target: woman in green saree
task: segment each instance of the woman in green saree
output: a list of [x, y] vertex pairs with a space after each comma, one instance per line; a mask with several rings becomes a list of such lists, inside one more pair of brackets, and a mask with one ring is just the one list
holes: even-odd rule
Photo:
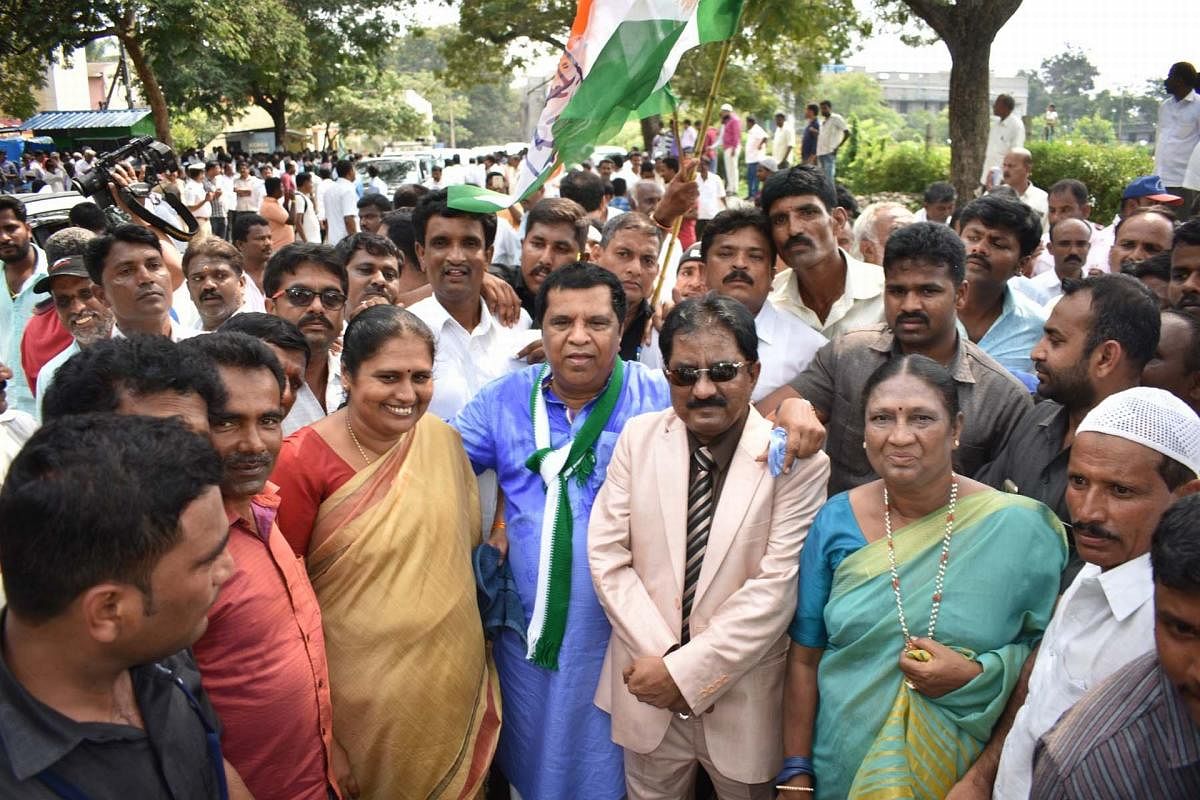
[[962, 425], [953, 378], [941, 365], [921, 355], [892, 358], [871, 376], [865, 389], [865, 451], [881, 479], [832, 497], [818, 514], [802, 552], [797, 613], [789, 632], [792, 639], [785, 693], [784, 768], [779, 777], [779, 798], [944, 798], [980, 753], [1015, 684], [1024, 661], [1049, 621], [1067, 551], [1063, 527], [1048, 508], [1030, 499], [998, 492], [953, 472], [951, 455]]

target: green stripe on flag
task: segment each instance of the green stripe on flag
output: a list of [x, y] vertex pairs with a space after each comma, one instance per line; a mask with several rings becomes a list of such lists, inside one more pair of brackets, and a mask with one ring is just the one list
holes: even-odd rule
[[701, 0], [697, 12], [697, 23], [700, 43], [721, 41], [733, 35], [740, 16], [743, 0]]
[[470, 213], [494, 213], [501, 209], [507, 208], [512, 205], [514, 201], [506, 195], [476, 186], [468, 184], [460, 184], [447, 187], [447, 207]]

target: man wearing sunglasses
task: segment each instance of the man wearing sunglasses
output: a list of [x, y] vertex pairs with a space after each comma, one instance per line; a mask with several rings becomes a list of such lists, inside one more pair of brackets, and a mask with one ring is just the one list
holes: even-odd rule
[[760, 372], [758, 338], [750, 309], [732, 297], [713, 295], [680, 303], [667, 317], [659, 337], [672, 407], [629, 420], [620, 436], [592, 512], [588, 540], [589, 564], [597, 596], [614, 628], [594, 702], [611, 714], [612, 740], [623, 747], [628, 798], [684, 798], [691, 788], [698, 763], [704, 767], [721, 797], [773, 798], [772, 780], [781, 758], [782, 724], [778, 692], [784, 676], [785, 632], [796, 595], [799, 552], [813, 518], [825, 499], [830, 460], [821, 452], [796, 461], [791, 471], [773, 479], [758, 458], [770, 439], [772, 426], [750, 404]]
[[297, 394], [296, 402], [284, 423], [290, 430], [309, 424], [338, 409], [344, 401], [344, 392], [340, 377], [340, 360], [330, 349], [341, 333], [348, 288], [348, 276], [343, 262], [332, 246], [313, 243], [293, 243], [282, 248], [272, 255], [266, 266], [263, 279], [267, 312], [290, 322], [298, 327], [307, 340], [310, 352], [304, 385]]

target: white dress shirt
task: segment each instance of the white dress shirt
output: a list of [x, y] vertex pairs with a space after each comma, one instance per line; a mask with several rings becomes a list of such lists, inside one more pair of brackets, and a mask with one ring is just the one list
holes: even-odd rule
[[428, 324], [435, 338], [434, 392], [429, 411], [445, 421], [451, 420], [488, 382], [528, 365], [514, 356], [527, 345], [540, 337], [540, 331], [532, 330], [530, 316], [522, 309], [518, 323], [512, 328], [505, 328], [492, 315], [484, 302], [480, 300], [481, 315], [478, 325], [469, 332], [440, 304], [435, 296], [430, 296], [407, 309]]
[[992, 796], [996, 798], [1028, 798], [1032, 779], [1034, 749], [1039, 737], [1048, 731], [1087, 691], [1130, 662], [1155, 649], [1153, 579], [1148, 553], [1102, 573], [1097, 565], [1086, 564], [1063, 595], [1044, 634], [1029, 681], [1028, 694], [1005, 741]]
[[792, 314], [829, 339], [846, 330], [874, 325], [884, 321], [883, 297], [884, 277], [882, 267], [855, 259], [844, 251], [838, 249], [846, 268], [843, 296], [834, 302], [825, 320], [821, 321], [815, 312], [805, 306], [800, 294], [798, 281], [790, 268], [776, 274], [770, 299], [779, 310]]
[[348, 235], [345, 218], [350, 217], [358, 218], [357, 204], [359, 199], [354, 183], [344, 178], [340, 177], [333, 182], [324, 199], [327, 225], [327, 244], [335, 245]]
[[315, 394], [306, 382], [301, 385], [292, 408], [282, 422], [282, 429], [285, 436], [290, 434], [325, 417], [329, 413], [338, 410], [345, 401], [345, 393], [340, 376], [341, 358], [331, 352], [328, 356], [329, 369], [325, 395], [324, 409]]
[[995, 119], [989, 131], [980, 183], [986, 184], [988, 174], [991, 169], [1001, 167], [1005, 155], [1013, 148], [1023, 147], [1025, 139], [1025, 130], [1022, 122], [1014, 113], [1003, 119]]
[[1193, 89], [1181, 101], [1169, 96], [1161, 105], [1158, 114], [1157, 137], [1155, 151], [1155, 170], [1166, 187], [1182, 187], [1190, 157], [1200, 140], [1200, 97]]

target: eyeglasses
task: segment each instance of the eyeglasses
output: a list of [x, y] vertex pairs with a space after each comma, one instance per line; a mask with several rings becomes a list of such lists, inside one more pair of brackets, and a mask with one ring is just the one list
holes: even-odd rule
[[343, 307], [347, 299], [346, 295], [336, 289], [328, 289], [318, 292], [303, 286], [293, 286], [272, 295], [271, 299], [276, 300], [281, 296], [286, 295], [290, 303], [297, 308], [308, 308], [315, 298], [319, 296], [323, 307], [328, 310], [335, 311]]
[[723, 383], [733, 380], [737, 375], [739, 369], [751, 362], [732, 362], [724, 361], [715, 363], [707, 368], [683, 367], [663, 369], [671, 383], [677, 386], [691, 386], [697, 383], [702, 375], [707, 374], [712, 383]]

